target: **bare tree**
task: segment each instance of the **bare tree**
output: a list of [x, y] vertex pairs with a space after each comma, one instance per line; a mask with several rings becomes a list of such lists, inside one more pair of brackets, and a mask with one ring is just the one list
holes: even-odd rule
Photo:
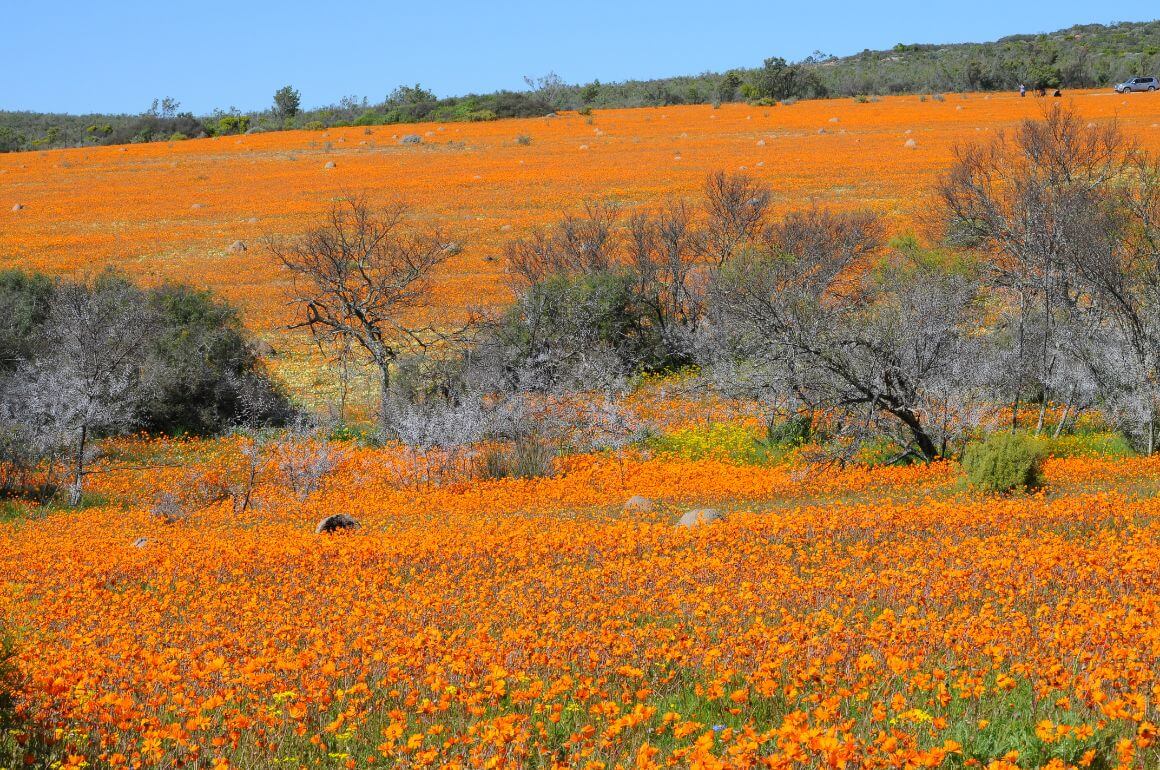
[[567, 211], [550, 229], [537, 228], [526, 237], [516, 239], [505, 245], [505, 254], [509, 271], [518, 282], [517, 289], [522, 289], [553, 275], [583, 275], [606, 270], [617, 265], [620, 242], [616, 228], [619, 215], [617, 208], [608, 203], [589, 201], [584, 203], [582, 215]]
[[1091, 204], [1097, 210], [1086, 220], [1094, 232], [1084, 233], [1083, 248], [1068, 253], [1076, 287], [1081, 296], [1074, 309], [1073, 352], [1097, 383], [1103, 408], [1113, 424], [1117, 425], [1149, 456], [1157, 450], [1157, 417], [1160, 413], [1160, 162], [1144, 153], [1133, 151], [1121, 164], [1114, 187], [1101, 191], [1101, 198]]
[[30, 426], [41, 445], [67, 447], [70, 460], [69, 505], [77, 505], [81, 500], [88, 463], [94, 446], [93, 440], [102, 433], [121, 430], [133, 422], [138, 384], [150, 322], [139, 292], [127, 282], [114, 276], [101, 276], [91, 287], [70, 283], [63, 284], [54, 295], [42, 338], [44, 350], [17, 373], [12, 392], [23, 422]]
[[380, 416], [385, 425], [390, 416], [389, 405], [391, 370], [396, 360], [407, 351], [423, 350], [448, 338], [437, 328], [411, 319], [429, 301], [431, 275], [455, 250], [438, 228], [420, 229], [406, 222], [407, 207], [401, 203], [375, 211], [363, 198], [347, 197], [332, 208], [324, 223], [288, 245], [269, 240], [268, 248], [291, 276], [291, 301], [300, 316], [290, 327], [308, 329], [320, 343], [342, 345], [353, 341], [381, 373]]
[[1108, 236], [1116, 231], [1106, 206], [1134, 163], [1135, 153], [1114, 124], [1085, 124], [1073, 110], [1058, 105], [1046, 111], [1043, 120], [1025, 120], [1012, 135], [1000, 134], [989, 143], [959, 148], [954, 166], [939, 188], [947, 233], [952, 242], [982, 251], [987, 255], [992, 286], [1009, 296], [1007, 316], [1016, 348], [1016, 375], [1011, 384], [1012, 428], [1017, 427], [1019, 403], [1029, 379], [1034, 383], [1043, 404], [1058, 394], [1058, 372], [1066, 366], [1059, 359], [1068, 347], [1060, 332], [1073, 326], [1067, 320], [1079, 301], [1074, 272], [1094, 254], [1109, 250]]
[[722, 170], [709, 175], [704, 186], [705, 208], [708, 220], [706, 238], [706, 245], [708, 253], [718, 266], [737, 253], [738, 248], [758, 235], [766, 221], [769, 212], [770, 192], [767, 186], [743, 173], [728, 174]]
[[658, 334], [670, 360], [687, 363], [693, 361], [697, 339], [704, 318], [706, 292], [711, 272], [705, 260], [706, 235], [693, 219], [692, 211], [684, 201], [673, 201], [654, 213], [642, 212], [629, 219], [627, 244], [629, 261], [635, 270], [635, 300], [642, 308]]
[[866, 438], [890, 437], [906, 453], [928, 460], [944, 455], [981, 399], [970, 369], [978, 364], [972, 325], [977, 285], [970, 270], [949, 266], [911, 244], [870, 265], [865, 264], [880, 251], [882, 223], [871, 214], [835, 214], [816, 209], [791, 216], [770, 231], [765, 250], [738, 256], [726, 264], [713, 285], [713, 300], [721, 354], [773, 372], [795, 403], [827, 415], [838, 441], [834, 448], [850, 453]]

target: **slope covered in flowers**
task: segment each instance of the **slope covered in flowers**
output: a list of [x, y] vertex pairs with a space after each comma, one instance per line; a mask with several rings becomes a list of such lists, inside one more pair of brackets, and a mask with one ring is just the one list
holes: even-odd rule
[[[161, 524], [144, 507], [153, 486], [177, 483], [177, 474], [134, 472], [105, 475], [100, 491], [131, 503], [0, 525], [0, 613], [14, 621], [22, 639], [21, 667], [31, 679], [23, 716], [45, 732], [28, 740], [29, 754], [112, 767], [938, 767], [1155, 767], [1160, 686], [1160, 502], [1153, 497], [1160, 471], [1156, 460], [1053, 460], [1047, 470], [1051, 494], [988, 500], [960, 491], [951, 465], [816, 472], [670, 459], [576, 457], [553, 479], [403, 488], [385, 475], [386, 450], [350, 450], [330, 486], [300, 501], [274, 480], [255, 510], [236, 515], [224, 504], [172, 525]], [[338, 510], [361, 518], [362, 530], [332, 537], [312, 534], [318, 516]], [[729, 511], [726, 521], [691, 529], [672, 526], [680, 511], [706, 503]], [[632, 492], [652, 496], [662, 504], [652, 512], [624, 512], [619, 504]], [[203, 462], [229, 464], [230, 448], [217, 446]]]
[[[282, 291], [271, 260], [258, 243], [262, 236], [296, 233], [312, 225], [338, 195], [364, 193], [374, 202], [408, 199], [419, 218], [442, 221], [465, 249], [446, 267], [432, 313], [438, 319], [503, 297], [501, 248], [504, 241], [592, 197], [630, 204], [657, 204], [669, 196], [695, 195], [708, 171], [742, 169], [771, 185], [779, 209], [800, 208], [814, 201], [841, 206], [867, 206], [890, 213], [898, 229], [920, 226], [927, 208], [926, 193], [950, 161], [952, 148], [1041, 113], [1045, 100], [994, 95], [950, 95], [943, 101], [903, 95], [862, 104], [849, 99], [800, 102], [789, 106], [679, 106], [471, 124], [396, 126], [287, 132], [164, 143], [0, 155], [0, 266], [17, 264], [52, 271], [79, 271], [112, 264], [148, 280], [177, 279], [216, 288], [245, 307], [252, 328], [267, 332], [286, 320]], [[1105, 91], [1067, 94], [1082, 115], [1097, 121], [1118, 117], [1129, 135], [1150, 146], [1160, 141], [1160, 95], [1119, 96]], [[400, 143], [406, 134], [422, 135], [421, 145]], [[226, 249], [240, 239], [249, 250], [233, 254]]]

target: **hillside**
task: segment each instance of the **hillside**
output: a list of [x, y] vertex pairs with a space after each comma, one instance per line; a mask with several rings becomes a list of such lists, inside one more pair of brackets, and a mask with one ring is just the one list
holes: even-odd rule
[[749, 100], [947, 92], [1013, 90], [1021, 83], [1032, 86], [1079, 88], [1105, 87], [1133, 76], [1160, 73], [1160, 21], [1078, 25], [1046, 34], [1014, 34], [992, 42], [949, 44], [899, 44], [890, 49], [834, 57], [819, 52], [799, 63], [787, 65], [772, 52], [764, 67], [741, 67], [725, 72], [607, 83], [569, 84], [553, 75], [538, 79], [531, 90], [439, 98], [419, 86], [397, 88], [381, 102], [348, 98], [337, 104], [279, 117], [269, 110], [244, 113], [216, 111], [207, 117], [179, 113], [179, 104], [166, 111], [151, 110], [139, 115], [73, 115], [0, 110], [0, 152], [166, 140], [293, 128], [397, 124], [421, 121], [458, 122], [541, 116], [552, 111], [718, 103]]

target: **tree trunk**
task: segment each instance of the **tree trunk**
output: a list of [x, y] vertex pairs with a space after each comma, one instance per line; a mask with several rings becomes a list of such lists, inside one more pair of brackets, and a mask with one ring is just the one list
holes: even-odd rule
[[905, 424], [914, 438], [924, 459], [931, 461], [938, 459], [940, 455], [936, 444], [923, 428], [917, 416], [910, 409], [901, 409], [899, 410], [891, 410], [892, 414]]
[[84, 464], [84, 456], [87, 438], [87, 426], [81, 425], [74, 462], [74, 473], [72, 482], [69, 489], [68, 503], [72, 508], [80, 504], [83, 492]]
[[380, 426], [382, 430], [386, 431], [389, 425], [390, 381], [390, 363], [388, 361], [378, 363], [381, 375], [380, 386], [380, 412], [379, 416]]
[[1073, 384], [1065, 404], [1065, 408], [1053, 434], [1053, 438], [1058, 439], [1062, 432], [1063, 428], [1067, 421], [1072, 404], [1075, 397], [1076, 390], [1076, 386]]
[[1020, 309], [1018, 329], [1018, 345], [1017, 376], [1013, 396], [1011, 409], [1012, 413], [1012, 420], [1011, 427], [1012, 433], [1018, 429], [1018, 412], [1023, 375], [1025, 326], [1025, 314], [1026, 300], [1025, 293], [1021, 288], [1020, 293]]

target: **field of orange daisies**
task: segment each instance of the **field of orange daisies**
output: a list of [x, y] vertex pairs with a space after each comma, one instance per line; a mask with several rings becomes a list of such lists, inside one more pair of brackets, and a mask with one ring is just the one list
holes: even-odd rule
[[[328, 444], [331, 473], [305, 484], [286, 448], [255, 457], [251, 437], [196, 441], [121, 440], [93, 471], [89, 508], [0, 517], [0, 618], [17, 634], [18, 727], [0, 742], [0, 767], [139, 768], [921, 768], [1155, 770], [1160, 754], [1160, 460], [1065, 451], [1047, 462], [1044, 491], [990, 498], [965, 488], [957, 465], [812, 467], [790, 455], [774, 465], [749, 464], [715, 448], [755, 422], [742, 403], [677, 401], [644, 388], [632, 407], [690, 452], [628, 450], [560, 457], [550, 478], [486, 480], [424, 474], [421, 458], [350, 442]], [[744, 169], [771, 185], [783, 210], [816, 201], [886, 210], [897, 230], [922, 227], [925, 191], [950, 160], [953, 146], [1035, 114], [1042, 102], [1008, 95], [955, 95], [939, 100], [821, 101], [774, 107], [673, 107], [487, 123], [339, 129], [0, 156], [0, 262], [63, 273], [114, 265], [146, 280], [178, 279], [215, 288], [242, 305], [251, 328], [278, 341], [285, 311], [277, 273], [258, 243], [262, 236], [300, 232], [344, 192], [410, 200], [417, 216], [446, 223], [465, 246], [440, 278], [432, 319], [456, 316], [472, 303], [503, 300], [501, 244], [588, 196], [646, 205], [696, 191], [707, 171]], [[1130, 134], [1153, 146], [1160, 137], [1160, 97], [1080, 92], [1068, 97], [1091, 121], [1118, 117]], [[202, 483], [235, 488], [249, 479], [245, 502], [223, 498], [178, 517], [159, 515], [158, 501]], [[317, 521], [339, 512], [359, 519], [359, 530], [316, 536]], [[709, 506], [723, 518], [691, 528], [675, 526], [683, 513]], [[407, 132], [424, 136], [419, 146], [399, 143]]]
[[[167, 525], [149, 510], [156, 490], [189, 483], [183, 472], [154, 469], [97, 474], [106, 505], [0, 525], [0, 614], [16, 625], [27, 682], [18, 760], [57, 767], [475, 767], [923, 768], [1155, 768], [1160, 760], [1160, 499], [1160, 460], [1080, 458], [1049, 460], [1046, 493], [987, 499], [962, 490], [955, 464], [804, 472], [795, 462], [769, 468], [719, 460], [599, 455], [564, 458], [553, 478], [430, 485], [393, 474], [392, 450], [343, 446], [335, 472], [313, 491], [293, 484], [273, 458], [245, 512], [224, 502]], [[246, 446], [240, 441], [182, 445], [204, 473], [234, 474]], [[357, 516], [363, 528], [327, 537], [313, 534], [318, 518], [337, 511]], [[705, 505], [722, 511], [724, 520], [687, 529], [673, 525], [682, 512]], [[140, 459], [173, 452], [144, 442], [122, 449]], [[636, 494], [653, 504], [624, 506]]]

